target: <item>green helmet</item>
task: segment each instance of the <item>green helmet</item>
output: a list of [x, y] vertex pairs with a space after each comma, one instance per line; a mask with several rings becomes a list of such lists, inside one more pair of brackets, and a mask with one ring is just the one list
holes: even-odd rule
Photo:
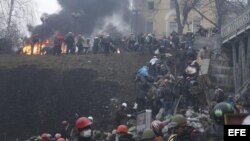
[[142, 137], [142, 139], [151, 139], [155, 137], [156, 136], [152, 129], [148, 129], [144, 131]]
[[172, 121], [173, 122], [177, 123], [178, 126], [182, 125], [186, 125], [187, 121], [185, 117], [184, 116], [180, 114], [177, 114], [173, 116]]
[[219, 102], [221, 103], [217, 103], [214, 107], [212, 111], [212, 117], [217, 124], [222, 124], [223, 126], [224, 122], [224, 116], [225, 114], [229, 114], [234, 112], [232, 105], [226, 102]]

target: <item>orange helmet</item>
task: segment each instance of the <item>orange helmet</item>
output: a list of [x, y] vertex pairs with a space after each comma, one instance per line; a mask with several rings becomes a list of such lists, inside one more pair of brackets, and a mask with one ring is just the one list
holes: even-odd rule
[[64, 138], [61, 138], [57, 139], [57, 141], [65, 141], [65, 139]]
[[88, 118], [84, 117], [81, 117], [77, 119], [75, 126], [77, 129], [81, 129], [86, 127], [92, 124], [92, 123]]
[[128, 127], [125, 125], [119, 125], [117, 129], [117, 133], [127, 133], [128, 131]]

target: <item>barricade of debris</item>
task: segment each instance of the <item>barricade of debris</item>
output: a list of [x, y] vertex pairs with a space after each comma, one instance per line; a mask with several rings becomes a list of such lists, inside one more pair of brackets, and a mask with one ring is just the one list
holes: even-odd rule
[[[188, 108], [184, 114], [187, 120], [187, 125], [195, 128], [200, 132], [202, 133], [206, 131], [206, 130], [209, 126], [211, 122], [211, 119], [209, 113], [207, 109], [200, 109], [199, 112], [195, 112], [192, 108]], [[166, 126], [162, 130], [164, 134], [167, 133], [176, 126], [177, 126], [176, 124], [171, 122], [171, 117], [173, 116], [168, 115], [167, 118], [165, 118], [164, 122]]]

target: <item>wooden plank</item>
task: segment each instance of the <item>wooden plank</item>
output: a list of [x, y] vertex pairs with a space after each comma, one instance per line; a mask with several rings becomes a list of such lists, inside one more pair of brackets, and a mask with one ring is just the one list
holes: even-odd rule
[[225, 121], [225, 125], [241, 125], [242, 122], [247, 115], [248, 117], [248, 114], [228, 114], [224, 116]]
[[210, 59], [203, 59], [202, 61], [201, 68], [199, 72], [199, 75], [204, 75], [208, 74], [210, 62]]

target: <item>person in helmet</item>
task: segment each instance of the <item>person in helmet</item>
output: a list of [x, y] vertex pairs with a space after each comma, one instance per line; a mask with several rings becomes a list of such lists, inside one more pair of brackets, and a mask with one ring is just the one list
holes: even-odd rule
[[92, 122], [86, 117], [81, 117], [77, 119], [75, 125], [76, 128], [78, 133], [77, 138], [79, 139], [76, 141], [90, 141], [92, 136], [92, 127], [91, 129]]
[[123, 125], [119, 125], [116, 130], [117, 136], [115, 137], [119, 140], [117, 141], [134, 141], [133, 136], [132, 138], [132, 134], [128, 134], [128, 127], [126, 125], [122, 124]]
[[223, 90], [217, 86], [215, 89], [215, 93], [214, 91], [215, 95], [215, 99], [217, 103], [219, 103], [225, 101], [225, 95]]
[[126, 113], [128, 112], [126, 111], [127, 107], [127, 103], [122, 103], [122, 104], [118, 110], [116, 111], [115, 116], [115, 123], [114, 127], [115, 125], [114, 129], [115, 128], [122, 124], [123, 120], [127, 118], [127, 117], [131, 117], [131, 115]]
[[156, 137], [155, 136], [155, 140], [160, 141], [164, 141], [163, 136], [162, 130], [164, 127], [164, 123], [158, 120], [154, 120], [153, 122], [152, 120], [150, 127], [154, 133]]
[[62, 49], [61, 48], [64, 41], [65, 41], [63, 36], [58, 32], [56, 32], [55, 35], [54, 40], [53, 55], [58, 56], [60, 56], [62, 52]]
[[147, 129], [146, 131], [145, 129], [142, 135], [142, 137], [140, 141], [154, 141], [156, 136], [153, 130], [151, 129]]
[[201, 135], [196, 129], [192, 127], [187, 125], [187, 121], [185, 117], [181, 114], [177, 114], [173, 116], [171, 123], [173, 123], [175, 125], [172, 129], [172, 134], [168, 137], [168, 141], [200, 141]]
[[230, 114], [234, 113], [234, 109], [233, 109], [232, 105], [226, 102], [219, 102], [221, 103], [217, 103], [214, 107], [211, 113], [212, 118], [216, 124], [224, 125], [224, 117], [226, 114]]
[[74, 44], [75, 46], [74, 34], [72, 32], [68, 32], [65, 36], [65, 42], [67, 46], [66, 53], [67, 54], [71, 53], [72, 54], [76, 53], [75, 52], [75, 48]]
[[62, 120], [62, 125], [60, 134], [62, 135], [60, 136], [66, 140], [69, 140], [71, 137], [71, 132], [72, 128], [69, 126], [69, 122], [65, 120], [63, 122]]
[[213, 108], [210, 114], [211, 118], [212, 118], [213, 122], [205, 132], [205, 137], [210, 141], [224, 141], [224, 126], [225, 122], [224, 121], [224, 117], [225, 115], [234, 113], [232, 105], [226, 102], [219, 102], [221, 103], [217, 103]]
[[142, 81], [146, 81], [148, 79], [149, 75], [149, 67], [146, 65], [143, 66], [137, 71], [136, 76], [137, 77]]
[[93, 122], [93, 118], [94, 117], [90, 116], [87, 118], [92, 122]]

